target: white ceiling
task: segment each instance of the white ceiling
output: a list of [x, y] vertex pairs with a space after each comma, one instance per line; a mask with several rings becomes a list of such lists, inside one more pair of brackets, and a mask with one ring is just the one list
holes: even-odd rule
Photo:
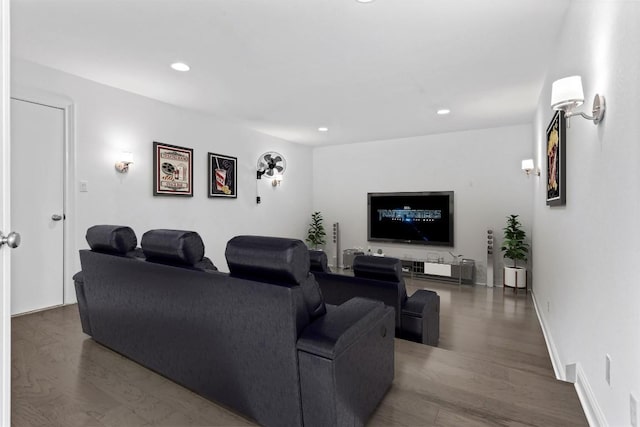
[[[230, 118], [259, 131], [294, 142], [322, 145], [385, 139], [525, 123], [532, 120], [545, 74], [570, 0], [379, 0], [366, 4], [344, 0], [12, 0], [12, 55], [96, 81], [182, 107]], [[190, 64], [191, 72], [181, 73], [169, 69], [169, 64], [179, 60]], [[448, 117], [435, 115], [437, 109], [445, 107], [453, 111]], [[327, 134], [316, 131], [319, 126], [329, 126]]]

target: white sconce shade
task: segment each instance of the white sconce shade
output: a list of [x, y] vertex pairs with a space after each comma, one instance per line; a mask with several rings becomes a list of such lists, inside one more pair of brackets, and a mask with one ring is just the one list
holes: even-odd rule
[[579, 115], [588, 120], [592, 120], [597, 125], [602, 121], [606, 109], [605, 98], [603, 95], [595, 94], [592, 109], [591, 117], [583, 112], [574, 111], [574, 109], [584, 103], [584, 95], [581, 76], [571, 76], [557, 80], [552, 85], [551, 104], [552, 110], [557, 110], [564, 111], [567, 119], [575, 115]]
[[571, 76], [557, 80], [552, 84], [551, 107], [555, 110], [562, 110], [567, 111], [567, 107], [574, 108], [584, 103], [584, 96], [581, 76]]
[[120, 155], [120, 160], [115, 163], [115, 167], [118, 172], [123, 173], [127, 173], [129, 169], [129, 165], [133, 163], [133, 153], [129, 152], [122, 152]]
[[121, 161], [124, 162], [129, 163], [133, 163], [133, 153], [129, 152], [122, 152], [121, 157]]
[[[531, 174], [532, 170], [533, 172], [535, 167], [534, 164], [534, 160], [532, 159], [524, 159], [526, 160], [522, 160], [521, 165], [522, 170], [527, 174], [527, 176]], [[541, 172], [537, 171], [536, 170], [536, 175], [539, 176]]]

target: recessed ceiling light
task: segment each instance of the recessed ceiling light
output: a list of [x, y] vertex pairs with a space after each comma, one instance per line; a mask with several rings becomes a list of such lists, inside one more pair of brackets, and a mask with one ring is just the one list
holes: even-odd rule
[[375, 0], [356, 0], [357, 2], [362, 3], [370, 3], [374, 1]]
[[180, 71], [185, 72], [190, 70], [190, 67], [186, 64], [181, 62], [171, 63], [171, 68], [177, 71]]
[[326, 127], [319, 127], [318, 130], [320, 132], [328, 132], [329, 129]]
[[451, 111], [448, 109], [439, 109], [438, 111], [437, 109], [437, 114], [440, 115], [445, 115], [450, 114]]

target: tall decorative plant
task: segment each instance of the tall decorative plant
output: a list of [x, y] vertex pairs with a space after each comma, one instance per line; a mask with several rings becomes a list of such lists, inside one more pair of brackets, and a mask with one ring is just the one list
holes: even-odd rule
[[309, 226], [308, 233], [306, 240], [315, 249], [317, 249], [319, 245], [322, 245], [326, 243], [325, 239], [326, 233], [323, 224], [323, 218], [321, 212], [317, 211], [312, 214], [311, 224], [310, 222]]
[[518, 219], [519, 215], [512, 215], [507, 216], [507, 226], [503, 228], [504, 234], [503, 244], [501, 249], [504, 253], [504, 258], [513, 260], [513, 268], [517, 268], [517, 261], [527, 261], [528, 248], [529, 244], [525, 243], [526, 233], [522, 229], [522, 225]]

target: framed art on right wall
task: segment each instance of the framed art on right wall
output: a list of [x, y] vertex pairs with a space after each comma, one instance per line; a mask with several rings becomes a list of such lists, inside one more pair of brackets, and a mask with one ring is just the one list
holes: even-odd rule
[[547, 174], [546, 191], [546, 204], [549, 206], [561, 206], [566, 204], [566, 131], [566, 121], [564, 112], [560, 111], [556, 111], [546, 131]]

